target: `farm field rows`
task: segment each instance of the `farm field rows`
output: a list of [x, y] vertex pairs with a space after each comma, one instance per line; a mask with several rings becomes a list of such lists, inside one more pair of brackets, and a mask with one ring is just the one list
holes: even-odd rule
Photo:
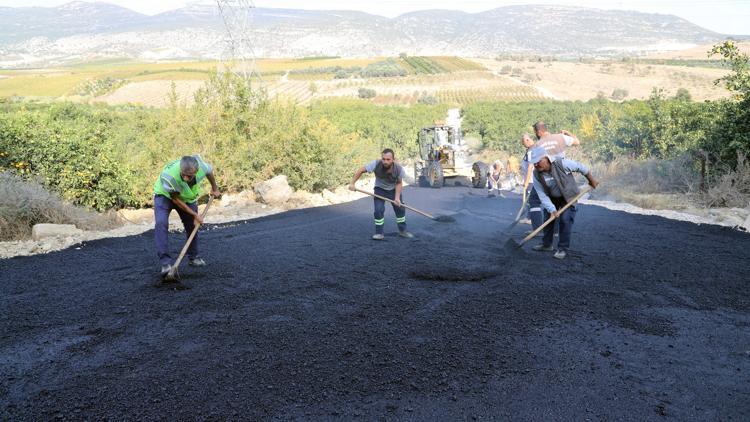
[[[256, 67], [261, 71], [264, 87], [272, 98], [304, 104], [314, 99], [333, 97], [357, 97], [360, 88], [375, 90], [374, 103], [410, 105], [427, 97], [431, 100], [459, 105], [480, 101], [526, 101], [546, 99], [571, 100], [586, 100], [600, 96], [608, 97], [616, 90], [625, 91], [625, 99], [647, 98], [655, 87], [662, 88], [667, 95], [674, 94], [678, 88], [686, 88], [695, 100], [726, 98], [728, 91], [712, 83], [727, 72], [723, 69], [677, 66], [639, 64], [615, 61], [588, 63], [521, 61], [451, 57], [430, 57], [402, 56], [394, 58], [345, 58], [259, 59]], [[173, 81], [179, 100], [192, 102], [192, 95], [218, 66], [217, 62], [190, 62], [144, 63], [110, 60], [57, 69], [21, 70], [0, 70], [0, 97], [20, 96], [33, 98], [104, 102], [111, 104], [133, 103], [157, 107], [166, 105]], [[387, 75], [388, 69], [401, 71], [402, 76], [361, 77], [353, 68]], [[87, 93], [82, 87], [103, 81], [103, 92]], [[348, 69], [343, 77], [332, 69]]]
[[[216, 70], [220, 63], [213, 61], [146, 63], [127, 60], [105, 60], [70, 67], [51, 69], [10, 70], [0, 69], [0, 97], [19, 96], [56, 98], [76, 95], [76, 89], [87, 82], [108, 77], [120, 80], [125, 80], [129, 83], [136, 82], [155, 81], [206, 80], [212, 70]], [[328, 66], [363, 66], [379, 60], [378, 58], [366, 59], [315, 58], [311, 59], [261, 59], [257, 61], [257, 68], [266, 76], [277, 77], [289, 70]]]

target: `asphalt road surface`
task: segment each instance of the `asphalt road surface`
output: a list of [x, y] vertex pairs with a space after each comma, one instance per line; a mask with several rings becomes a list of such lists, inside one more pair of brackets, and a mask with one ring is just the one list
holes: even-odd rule
[[[208, 268], [182, 268], [182, 285], [160, 285], [151, 231], [134, 237], [105, 239], [47, 255], [0, 260], [0, 420], [117, 419], [234, 419], [579, 420], [750, 420], [750, 235], [728, 229], [580, 206], [569, 256], [564, 262], [526, 247], [524, 257], [506, 252], [500, 231], [511, 222], [521, 200], [484, 197], [484, 190], [454, 187], [437, 189], [406, 188], [405, 202], [433, 213], [454, 215], [456, 223], [440, 223], [407, 212], [412, 241], [397, 237], [392, 209], [386, 209], [386, 241], [372, 241], [372, 199], [334, 206], [294, 211], [249, 221], [208, 227], [199, 237]], [[174, 233], [171, 248], [179, 251], [185, 235]], [[518, 240], [530, 226], [518, 225], [512, 235]]]

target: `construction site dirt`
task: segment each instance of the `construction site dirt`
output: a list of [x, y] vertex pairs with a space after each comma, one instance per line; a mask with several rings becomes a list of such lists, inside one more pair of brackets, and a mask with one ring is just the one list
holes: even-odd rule
[[[750, 235], [724, 227], [700, 225], [579, 205], [568, 258], [556, 261], [550, 252], [531, 252], [532, 239], [521, 256], [507, 252], [501, 231], [511, 223], [521, 202], [518, 197], [486, 198], [484, 190], [461, 187], [409, 188], [404, 191], [405, 203], [435, 214], [452, 215], [456, 222], [442, 223], [407, 212], [407, 224], [415, 239], [398, 238], [391, 208], [386, 209], [386, 241], [373, 242], [372, 198], [334, 206], [296, 210], [244, 222], [207, 226], [199, 235], [201, 253], [208, 267], [180, 269], [181, 284], [160, 284], [152, 231], [137, 236], [99, 240], [49, 254], [0, 260], [0, 420], [98, 419], [245, 420], [369, 419], [418, 420], [749, 420], [750, 408]], [[176, 256], [185, 235], [171, 234], [171, 246]], [[510, 235], [519, 240], [530, 226], [519, 224]]]

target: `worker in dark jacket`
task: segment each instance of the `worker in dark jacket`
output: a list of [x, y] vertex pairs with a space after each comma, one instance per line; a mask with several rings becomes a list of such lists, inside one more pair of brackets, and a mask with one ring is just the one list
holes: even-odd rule
[[[594, 178], [588, 168], [582, 164], [570, 159], [560, 158], [550, 154], [542, 147], [534, 147], [531, 153], [531, 162], [534, 166], [533, 178], [534, 188], [538, 195], [545, 215], [545, 220], [553, 216], [559, 221], [559, 238], [557, 249], [554, 254], [554, 258], [563, 259], [567, 256], [566, 250], [569, 248], [572, 228], [577, 210], [574, 204], [561, 213], [557, 211], [562, 208], [579, 193], [579, 188], [572, 173], [577, 172], [584, 175], [593, 189], [599, 184]], [[552, 246], [555, 228], [555, 224], [550, 224], [545, 227], [543, 243], [532, 248], [538, 251], [553, 251]]]

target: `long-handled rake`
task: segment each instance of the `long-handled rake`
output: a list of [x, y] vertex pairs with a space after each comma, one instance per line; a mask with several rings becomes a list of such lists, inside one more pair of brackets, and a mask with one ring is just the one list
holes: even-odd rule
[[[435, 221], [442, 222], [455, 222], [455, 218], [451, 216], [443, 215], [434, 216], [425, 212], [412, 207], [402, 203], [400, 206], [415, 212], [421, 215], [431, 219]], [[391, 203], [396, 204], [395, 201], [385, 197], [357, 188], [355, 188], [355, 191], [372, 196]]]
[[[195, 226], [182, 249], [177, 259], [174, 264], [171, 268], [169, 272], [163, 277], [164, 281], [172, 282], [179, 281], [178, 269], [181, 262], [185, 255], [197, 232], [201, 226], [200, 223], [195, 225]], [[201, 216], [204, 219], [211, 205], [214, 196], [210, 196], [207, 204]]]
[[[519, 242], [517, 242], [511, 238], [506, 241], [505, 246], [506, 250], [513, 252], [519, 252], [521, 247], [528, 241], [534, 237], [548, 225], [554, 221], [556, 217], [554, 215], [549, 217], [545, 222]], [[592, 189], [590, 186], [586, 186], [570, 201], [558, 210], [558, 214], [561, 214]]]

